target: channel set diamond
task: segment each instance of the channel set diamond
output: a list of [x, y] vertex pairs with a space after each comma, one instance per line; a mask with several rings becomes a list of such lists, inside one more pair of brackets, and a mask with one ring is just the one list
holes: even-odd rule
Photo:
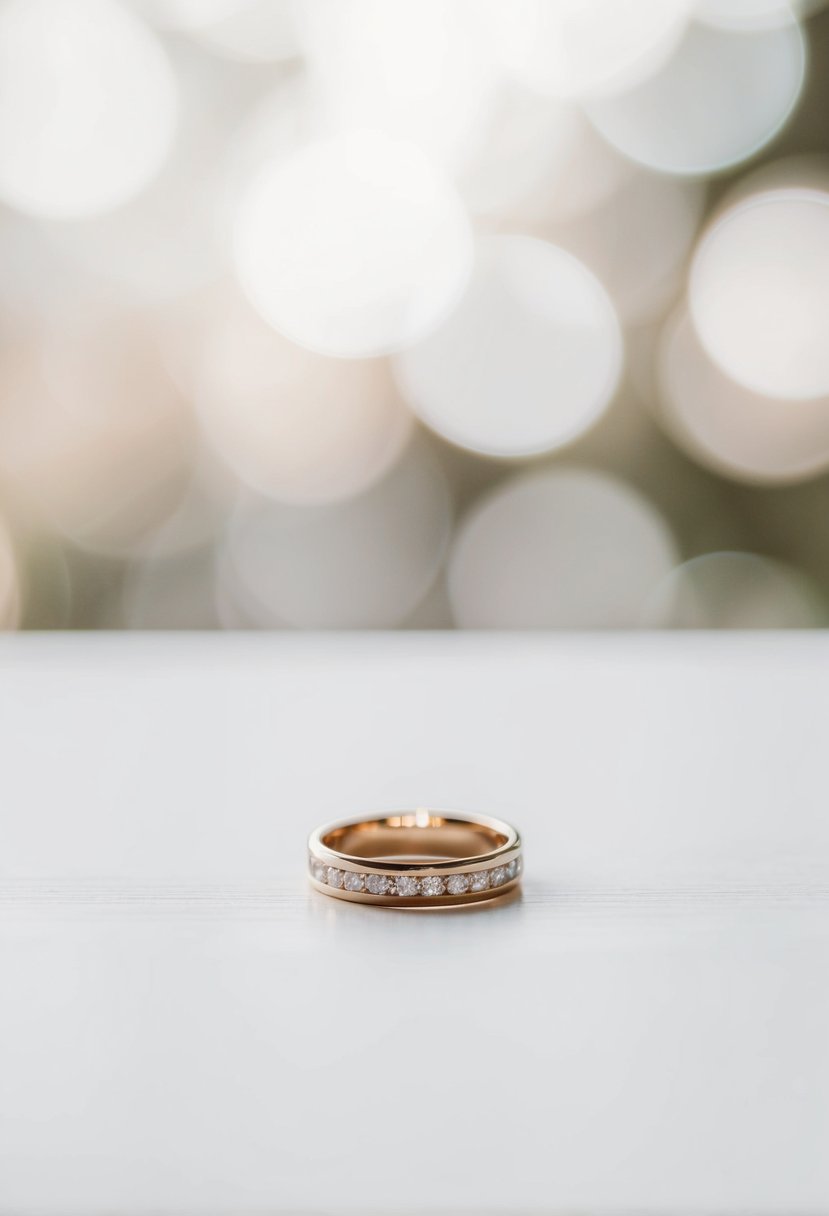
[[445, 895], [458, 896], [478, 893], [503, 886], [516, 880], [522, 872], [522, 860], [520, 855], [512, 858], [509, 862], [473, 872], [464, 872], [425, 876], [364, 873], [328, 866], [313, 856], [309, 857], [309, 872], [312, 879], [321, 884], [355, 893], [367, 893], [377, 896], [389, 895], [404, 898], [419, 897], [429, 899]]
[[412, 897], [420, 894], [420, 880], [412, 876], [398, 875], [393, 886], [393, 893], [402, 897]]
[[382, 895], [388, 892], [391, 880], [388, 876], [376, 874], [369, 874], [366, 878], [366, 887], [369, 892], [376, 895]]

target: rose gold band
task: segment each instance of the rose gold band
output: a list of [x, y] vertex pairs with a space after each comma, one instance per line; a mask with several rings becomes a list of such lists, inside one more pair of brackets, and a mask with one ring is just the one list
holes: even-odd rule
[[314, 889], [336, 898], [388, 907], [442, 907], [464, 905], [500, 898], [517, 887], [522, 870], [521, 842], [518, 832], [506, 822], [488, 817], [420, 809], [381, 816], [349, 819], [319, 827], [309, 838], [309, 877]]

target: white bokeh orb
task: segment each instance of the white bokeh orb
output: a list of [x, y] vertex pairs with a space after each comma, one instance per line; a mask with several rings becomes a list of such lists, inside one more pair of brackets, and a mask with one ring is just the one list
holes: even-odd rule
[[302, 0], [297, 6], [297, 23], [306, 66], [330, 134], [368, 128], [417, 145], [432, 160], [451, 173], [477, 139], [492, 93], [500, 79], [474, 0], [335, 0]]
[[245, 62], [258, 63], [278, 63], [295, 59], [300, 52], [296, 18], [297, 0], [245, 0], [240, 4], [235, 4], [229, 11], [217, 14], [214, 21], [200, 23], [194, 31], [194, 36], [199, 43], [218, 54]]
[[44, 224], [35, 218], [4, 208], [0, 214], [0, 308], [7, 331], [14, 328], [14, 321], [24, 321], [34, 329], [75, 317], [80, 311], [92, 307], [108, 292], [100, 283], [77, 273], [77, 268], [64, 259], [49, 240], [44, 239]]
[[683, 30], [692, 0], [487, 0], [482, 9], [491, 29], [496, 54], [516, 77], [543, 95], [582, 99], [625, 87], [651, 74], [672, 49]]
[[467, 217], [455, 191], [417, 147], [376, 132], [364, 131], [313, 144], [267, 166], [253, 179], [240, 204], [234, 227], [235, 266], [243, 289], [264, 320], [294, 342], [324, 354], [342, 357], [370, 357], [409, 345], [434, 328], [452, 308], [466, 285], [472, 262], [472, 244]]
[[742, 386], [722, 372], [703, 350], [686, 310], [682, 307], [665, 328], [657, 360], [659, 397], [658, 416], [673, 440], [699, 462], [726, 476], [751, 483], [786, 483], [800, 481], [829, 467], [829, 397], [807, 401], [789, 401], [766, 397]]
[[192, 33], [233, 16], [246, 7], [250, 0], [132, 0], [132, 4], [143, 16], [161, 29]]
[[574, 468], [563, 468], [518, 475], [476, 503], [458, 531], [450, 554], [448, 584], [456, 622], [468, 628], [625, 628], [640, 626], [644, 608], [655, 587], [676, 564], [677, 556], [671, 533], [655, 508], [630, 486], [604, 473]]
[[331, 502], [356, 495], [378, 480], [399, 457], [412, 430], [412, 416], [400, 398], [386, 361], [341, 360], [315, 354], [272, 331], [245, 303], [229, 303], [201, 329], [192, 377], [195, 404], [199, 418], [216, 453], [248, 488], [284, 502], [303, 504]]
[[[500, 88], [493, 92], [481, 121], [479, 135], [456, 175], [463, 199], [475, 215], [489, 217], [516, 216], [535, 211], [545, 212], [579, 174], [579, 160], [589, 128], [576, 105], [542, 97], [513, 82], [503, 82]], [[603, 183], [599, 181], [596, 187], [600, 193]], [[589, 193], [591, 181], [584, 192]]]
[[703, 629], [773, 629], [816, 628], [826, 622], [826, 607], [807, 578], [779, 562], [744, 552], [716, 552], [702, 555], [679, 566], [656, 589], [647, 608], [647, 622], [651, 627]]
[[189, 48], [177, 47], [173, 59], [178, 83], [179, 113], [176, 135], [169, 157], [145, 190], [113, 211], [66, 223], [39, 223], [41, 234], [69, 268], [109, 286], [113, 293], [151, 304], [171, 300], [230, 272], [227, 221], [224, 206], [227, 174], [226, 155], [228, 144], [236, 138], [241, 114], [248, 112], [250, 88], [239, 78], [221, 79], [221, 88], [217, 88], [216, 71], [207, 58]]
[[697, 247], [689, 280], [689, 305], [694, 326], [710, 357], [735, 381], [763, 395], [788, 399], [805, 399], [829, 395], [829, 193], [794, 189], [759, 193], [719, 216]]
[[[697, 20], [716, 27], [734, 29], [740, 31], [771, 27], [790, 22], [793, 13], [804, 17], [815, 4], [815, 0], [696, 0], [694, 14]], [[817, 4], [822, 4], [824, 0], [817, 0]]]
[[[552, 146], [548, 139], [543, 140], [541, 150], [534, 142], [531, 149], [536, 156], [540, 152], [553, 153], [548, 171], [523, 198], [517, 200], [506, 209], [502, 224], [510, 223], [512, 231], [543, 232], [546, 226], [581, 219], [590, 223], [590, 217], [603, 214], [636, 171], [636, 167], [607, 143], [586, 119], [581, 109], [569, 102], [568, 109], [575, 125], [565, 148]], [[508, 163], [504, 163], [501, 171], [508, 187], [520, 174]]]
[[701, 175], [723, 170], [753, 155], [776, 135], [794, 109], [805, 78], [805, 46], [799, 24], [790, 16], [787, 21], [759, 29], [734, 29], [693, 22], [675, 52], [655, 74], [629, 91], [591, 102], [587, 107], [588, 117], [611, 144], [634, 161], [666, 173]]
[[311, 628], [383, 628], [400, 624], [426, 595], [441, 566], [451, 531], [451, 500], [448, 484], [440, 467], [419, 442], [410, 447], [386, 477], [359, 496], [338, 504], [310, 507], [289, 506], [265, 500], [250, 500], [242, 505], [230, 523], [219, 565], [217, 596], [223, 621], [263, 628], [283, 625]]
[[581, 435], [602, 413], [616, 389], [622, 362], [622, 339], [615, 312], [600, 282], [575, 257], [555, 246], [529, 237], [501, 236], [481, 241], [473, 279], [457, 308], [437, 331], [394, 359], [395, 374], [405, 399], [428, 425], [458, 446], [494, 456], [517, 457], [552, 450]]
[[165, 51], [153, 33], [125, 7], [113, 0], [9, 0], [0, 11], [0, 199], [22, 211], [45, 218], [68, 220], [105, 213], [133, 197], [153, 179], [169, 152], [176, 126], [177, 106], [176, 82]]
[[186, 494], [192, 471], [192, 432], [186, 406], [163, 368], [150, 334], [133, 318], [99, 316], [67, 322], [37, 342], [18, 334], [0, 349], [0, 377], [4, 386], [3, 408], [0, 412], [0, 476], [11, 497], [21, 508], [88, 552], [118, 558], [142, 548], [155, 531], [175, 516]]
[[222, 533], [227, 519], [238, 499], [239, 485], [232, 472], [203, 441], [201, 435], [192, 435], [192, 447], [185, 446], [178, 496], [171, 510], [133, 545], [128, 556], [150, 560], [176, 558], [214, 543]]

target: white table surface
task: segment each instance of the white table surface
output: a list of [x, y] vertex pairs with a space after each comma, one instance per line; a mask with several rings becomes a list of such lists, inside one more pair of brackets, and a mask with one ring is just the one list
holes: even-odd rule
[[[0, 643], [0, 1214], [425, 1212], [512, 1213], [824, 1213], [829, 1211], [829, 820], [828, 804], [829, 638], [820, 635], [602, 636], [381, 635], [21, 636]], [[527, 876], [522, 900], [475, 913], [411, 914], [338, 903], [305, 889], [305, 834], [322, 819], [417, 804], [485, 811], [514, 820], [525, 833]]]

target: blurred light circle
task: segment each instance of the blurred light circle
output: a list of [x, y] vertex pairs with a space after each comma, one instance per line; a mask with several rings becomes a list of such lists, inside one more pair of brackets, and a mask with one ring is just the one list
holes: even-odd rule
[[7, 330], [14, 319], [35, 326], [42, 323], [53, 324], [75, 316], [84, 309], [106, 298], [108, 291], [99, 282], [83, 278], [60, 254], [49, 240], [44, 239], [44, 226], [42, 222], [14, 211], [3, 209], [0, 215], [0, 307]]
[[193, 32], [200, 43], [216, 52], [239, 60], [257, 62], [276, 62], [294, 58], [300, 51], [295, 20], [296, 0], [245, 0], [216, 15], [214, 20], [200, 23]]
[[700, 175], [722, 170], [753, 155], [778, 132], [796, 105], [805, 76], [805, 47], [799, 24], [792, 18], [766, 29], [736, 30], [693, 22], [673, 55], [657, 73], [627, 92], [591, 102], [586, 113], [605, 139], [634, 161], [667, 173]]
[[696, 0], [695, 17], [700, 21], [713, 26], [739, 30], [766, 28], [789, 23], [793, 13], [805, 14], [812, 5], [810, 0]]
[[807, 578], [777, 562], [746, 553], [718, 552], [697, 557], [675, 569], [655, 591], [647, 610], [648, 624], [656, 627], [703, 629], [781, 629], [817, 627], [825, 622], [826, 610]]
[[42, 487], [42, 502], [60, 531], [80, 547], [102, 554], [121, 557], [147, 545], [157, 529], [173, 520], [186, 502], [193, 471], [193, 432], [190, 414], [164, 367], [153, 336], [137, 318], [111, 316], [96, 325], [86, 322], [53, 335], [42, 351], [44, 381], [52, 403], [53, 415], [64, 449], [58, 454], [52, 481]]
[[324, 130], [324, 124], [319, 97], [306, 70], [281, 77], [275, 86], [266, 90], [247, 110], [238, 123], [227, 151], [227, 171], [236, 190], [246, 189], [263, 164], [279, 161], [300, 150], [303, 145], [321, 140]]
[[10, 533], [4, 521], [0, 517], [0, 631], [11, 631], [16, 629], [20, 623], [21, 609], [21, 590], [17, 564]]
[[579, 118], [572, 151], [547, 189], [541, 190], [518, 211], [518, 219], [533, 228], [543, 222], [555, 223], [598, 212], [609, 205], [635, 170], [633, 165], [601, 138], [579, 109]]
[[144, 16], [162, 29], [194, 32], [232, 17], [248, 5], [251, 0], [132, 0], [134, 4]]
[[459, 173], [459, 189], [470, 210], [477, 215], [510, 215], [535, 207], [544, 212], [572, 170], [582, 144], [585, 124], [580, 112], [574, 105], [549, 98], [543, 98], [523, 88], [504, 84], [490, 99], [477, 143], [472, 147]]
[[68, 219], [99, 214], [114, 208], [139, 192], [156, 175], [169, 151], [176, 124], [177, 100], [175, 79], [163, 49], [149, 29], [113, 0], [10, 0], [0, 11], [0, 197], [22, 211], [49, 218]]
[[239, 488], [237, 480], [214, 453], [196, 439], [191, 447], [186, 447], [182, 454], [183, 466], [179, 473], [177, 498], [167, 513], [150, 527], [137, 543], [132, 546], [130, 556], [145, 556], [149, 559], [178, 557], [214, 542], [222, 532], [227, 519], [238, 498]]
[[472, 281], [458, 307], [435, 333], [395, 358], [395, 372], [404, 397], [428, 425], [459, 446], [490, 455], [514, 457], [552, 450], [577, 437], [591, 425], [607, 406], [617, 386], [622, 360], [622, 339], [615, 312], [601, 284], [575, 257], [551, 244], [523, 236], [501, 236], [482, 241]]
[[658, 361], [660, 416], [672, 438], [695, 458], [717, 472], [751, 482], [796, 482], [829, 467], [829, 397], [807, 401], [787, 401], [762, 396], [728, 378], [706, 355], [684, 308], [665, 329]]
[[146, 334], [121, 319], [100, 319], [68, 325], [41, 343], [11, 342], [0, 358], [0, 377], [4, 384], [3, 409], [0, 413], [0, 471], [13, 497], [31, 512], [44, 516], [55, 530], [88, 551], [115, 557], [132, 552], [177, 511], [188, 485], [192, 454], [189, 420], [180, 397], [167, 377]]
[[458, 164], [477, 137], [499, 75], [474, 0], [335, 0], [305, 0], [296, 8], [300, 37], [316, 98], [323, 109], [329, 134], [367, 128], [416, 144], [437, 163], [449, 169]]
[[266, 89], [247, 109], [237, 122], [231, 139], [227, 142], [222, 162], [223, 181], [219, 200], [219, 209], [228, 245], [232, 247], [232, 236], [240, 206], [264, 166], [281, 163], [328, 136], [319, 96], [307, 71], [297, 71], [283, 76], [274, 87]]
[[65, 223], [40, 224], [41, 233], [69, 266], [114, 286], [120, 293], [151, 304], [194, 289], [230, 271], [226, 217], [221, 206], [224, 200], [226, 146], [249, 102], [248, 89], [232, 78], [218, 89], [215, 75], [202, 55], [178, 51], [175, 58], [180, 98], [178, 128], [169, 158], [142, 194], [109, 213]]
[[470, 628], [618, 628], [639, 626], [644, 607], [655, 586], [677, 563], [672, 536], [656, 510], [630, 486], [604, 474], [577, 468], [519, 474], [478, 503], [463, 523], [453, 545], [449, 567], [449, 592], [457, 623]]
[[478, 137], [457, 173], [458, 187], [472, 213], [489, 221], [501, 220], [507, 230], [535, 232], [545, 224], [570, 220], [595, 211], [607, 204], [636, 170], [632, 164], [601, 138], [575, 103], [541, 96], [515, 83], [506, 80], [492, 98], [482, 119]]
[[266, 167], [249, 187], [236, 216], [234, 245], [236, 266], [241, 285], [265, 320], [291, 340], [324, 354], [343, 357], [369, 357], [408, 345], [436, 326], [455, 303], [468, 280], [473, 249], [467, 218], [455, 193], [417, 148], [378, 133], [360, 132], [338, 139], [316, 143]]
[[543, 94], [569, 98], [586, 98], [627, 86], [649, 75], [668, 55], [683, 31], [691, 0], [488, 0], [486, 10], [496, 50], [507, 68], [529, 86]]
[[829, 194], [810, 190], [782, 190], [756, 195], [718, 218], [697, 248], [690, 275], [689, 300], [693, 322], [708, 354], [730, 376], [753, 391], [772, 397], [803, 399], [829, 394]]
[[501, 91], [498, 104], [490, 109], [479, 141], [458, 174], [459, 189], [473, 214], [482, 219], [489, 229], [537, 234], [544, 232], [546, 226], [583, 217], [587, 223], [608, 204], [638, 169], [601, 138], [574, 103], [564, 103], [515, 88]]
[[219, 601], [233, 604], [233, 619], [264, 627], [281, 624], [314, 628], [364, 628], [393, 626], [402, 621], [425, 596], [440, 569], [451, 529], [451, 499], [443, 472], [419, 443], [410, 448], [386, 477], [362, 495], [332, 506], [294, 507], [261, 501], [245, 504], [230, 525], [220, 571]]
[[637, 168], [629, 173], [603, 205], [568, 222], [550, 223], [542, 228], [542, 234], [580, 258], [601, 280], [624, 322], [641, 323], [660, 313], [684, 284], [685, 269], [704, 207], [705, 191], [699, 183], [676, 179]]
[[270, 329], [246, 306], [226, 308], [203, 332], [200, 362], [195, 373], [196, 408], [215, 450], [249, 488], [289, 503], [322, 503], [353, 496], [380, 478], [400, 455], [412, 430], [412, 417], [401, 400], [386, 362], [330, 359], [293, 344]]

